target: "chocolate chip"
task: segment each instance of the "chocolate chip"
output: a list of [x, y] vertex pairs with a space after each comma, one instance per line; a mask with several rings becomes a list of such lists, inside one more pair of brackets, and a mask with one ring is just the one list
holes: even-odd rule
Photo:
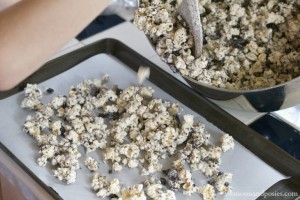
[[118, 112], [114, 112], [116, 113], [109, 113], [108, 115], [108, 119], [111, 120], [115, 120], [119, 119], [120, 115]]
[[64, 102], [62, 106], [62, 108], [66, 108], [67, 106], [67, 102]]
[[65, 132], [65, 128], [62, 126], [60, 129], [61, 134], [64, 134]]
[[95, 87], [94, 86], [91, 90], [90, 94], [92, 94], [90, 95], [95, 97], [100, 93], [100, 89]]
[[115, 198], [119, 198], [119, 196], [115, 194], [110, 194], [109, 197], [111, 199]]
[[119, 88], [116, 89], [116, 94], [119, 95], [121, 94], [123, 90]]
[[251, 0], [244, 0], [244, 3], [242, 3], [242, 7], [246, 7], [251, 6]]
[[108, 113], [99, 113], [98, 116], [99, 117], [105, 118], [108, 117]]
[[54, 91], [54, 89], [50, 88], [49, 87], [46, 91], [48, 92], [46, 93], [52, 94]]
[[215, 183], [213, 180], [209, 180], [211, 181], [207, 181], [207, 183], [213, 186]]
[[208, 13], [204, 12], [200, 14], [200, 17], [203, 18], [207, 16], [207, 14]]
[[269, 49], [266, 49], [265, 53], [267, 54], [265, 55], [268, 55], [272, 53], [271, 49], [267, 48]]
[[164, 53], [163, 57], [165, 57], [163, 58], [167, 60], [171, 54], [169, 52], [165, 52], [167, 53]]
[[162, 173], [166, 175], [168, 174], [169, 170], [162, 170]]
[[167, 180], [164, 178], [160, 178], [160, 181], [162, 185], [166, 185], [167, 184]]
[[107, 118], [109, 120], [115, 120], [119, 119], [119, 118], [121, 114], [117, 112], [113, 113], [100, 113], [99, 112], [98, 117]]
[[170, 2], [170, 5], [174, 7], [177, 5], [177, 1], [175, 0], [174, 0]]
[[243, 37], [237, 35], [233, 35], [231, 40], [230, 41], [234, 47], [239, 49], [243, 49], [244, 47], [247, 43], [247, 41], [242, 38]]
[[219, 160], [215, 159], [211, 159], [209, 160], [213, 163], [210, 163], [214, 166], [218, 164], [219, 162]]
[[207, 43], [206, 36], [203, 32], [203, 45], [206, 45]]
[[177, 113], [174, 117], [174, 118], [176, 121], [176, 122], [180, 123], [180, 119], [178, 114]]
[[230, 185], [228, 184], [230, 183], [226, 182], [223, 184], [227, 187]]
[[179, 51], [175, 51], [172, 53], [176, 56], [180, 56], [180, 55]]
[[265, 26], [268, 28], [274, 30], [279, 30], [279, 28], [277, 24], [273, 23], [269, 23]]
[[217, 176], [220, 176], [224, 174], [223, 172], [218, 172]]
[[113, 171], [111, 169], [107, 172], [110, 174], [112, 174]]

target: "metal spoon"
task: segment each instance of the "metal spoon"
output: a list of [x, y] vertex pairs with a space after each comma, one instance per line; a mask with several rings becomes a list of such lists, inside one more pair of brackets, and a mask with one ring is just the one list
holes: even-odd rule
[[199, 7], [198, 2], [197, 0], [183, 0], [179, 6], [178, 8], [178, 12], [186, 22], [188, 25], [193, 36], [194, 40], [194, 55], [197, 59], [201, 56], [203, 47], [203, 33]]

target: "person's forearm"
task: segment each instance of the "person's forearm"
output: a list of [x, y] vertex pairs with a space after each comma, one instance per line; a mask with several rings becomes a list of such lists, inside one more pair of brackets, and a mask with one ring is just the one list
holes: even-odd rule
[[5, 90], [10, 89], [35, 71], [53, 55], [57, 51], [65, 45], [68, 41], [74, 37], [91, 21], [103, 10], [110, 0], [24, 0], [0, 13], [0, 90]]

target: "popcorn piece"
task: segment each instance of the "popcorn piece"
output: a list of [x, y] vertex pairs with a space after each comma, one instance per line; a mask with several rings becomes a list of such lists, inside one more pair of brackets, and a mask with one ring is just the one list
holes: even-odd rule
[[37, 86], [37, 84], [27, 84], [25, 90], [24, 88], [25, 96], [28, 97], [33, 97], [39, 99], [43, 98], [42, 97], [42, 92]]
[[218, 192], [221, 194], [227, 193], [231, 191], [230, 185], [232, 178], [232, 174], [228, 173], [222, 173], [224, 174], [219, 174], [219, 176], [215, 177], [214, 182], [215, 182], [214, 185]]
[[38, 146], [43, 146], [49, 144], [49, 145], [53, 145], [57, 146], [58, 144], [57, 136], [56, 135], [48, 134], [42, 134], [44, 135], [40, 135], [35, 138], [37, 141], [38, 142]]
[[54, 110], [52, 109], [50, 103], [48, 106], [48, 104], [42, 107], [41, 108], [39, 111], [45, 118], [49, 118], [53, 116], [54, 114]]
[[137, 75], [138, 83], [141, 84], [147, 79], [149, 78], [150, 74], [150, 68], [148, 67], [140, 66], [139, 71], [138, 69]]
[[130, 161], [129, 159], [128, 166], [130, 168], [134, 168], [138, 167], [138, 163], [139, 164], [137, 160], [135, 159], [131, 159]]
[[76, 131], [72, 130], [68, 131], [70, 132], [65, 133], [65, 137], [73, 143], [76, 144], [78, 144], [79, 140], [79, 136]]
[[93, 178], [91, 186], [92, 186], [93, 190], [97, 192], [96, 196], [103, 198], [113, 195], [118, 196], [121, 190], [121, 188], [120, 183], [118, 179], [114, 179], [110, 182], [106, 177], [97, 173], [96, 173]]
[[131, 186], [133, 187], [127, 188], [123, 188], [120, 193], [120, 198], [123, 199], [140, 200], [145, 200], [147, 199], [143, 189], [143, 185], [142, 184], [139, 184], [135, 185]]
[[93, 157], [88, 157], [87, 159], [86, 157], [85, 163], [84, 161], [86, 167], [91, 171], [96, 171], [98, 169], [98, 165], [97, 161], [92, 158]]
[[55, 121], [50, 125], [50, 129], [54, 135], [60, 135], [64, 133], [65, 131], [64, 127], [61, 121]]
[[66, 102], [66, 97], [62, 97], [58, 96], [59, 97], [54, 97], [51, 103], [51, 104], [55, 110], [56, 109], [57, 109], [63, 106], [64, 106], [64, 105]]
[[21, 103], [21, 107], [25, 109], [32, 110], [36, 110], [40, 109], [41, 105], [40, 99], [42, 98], [42, 94], [41, 90], [37, 87], [37, 84], [27, 84], [25, 89], [24, 90], [25, 94], [25, 98], [24, 99]]
[[24, 132], [25, 132], [31, 135], [35, 138], [39, 136], [40, 136], [41, 132], [41, 128], [39, 124], [38, 123], [27, 118], [26, 122], [24, 124], [24, 129], [23, 127]]
[[201, 186], [199, 190], [203, 197], [203, 200], [212, 200], [214, 199], [216, 195], [215, 196], [215, 191], [212, 185], [208, 184], [206, 185], [202, 187]]
[[46, 156], [42, 156], [37, 159], [38, 165], [43, 167], [46, 166], [48, 158]]
[[76, 180], [76, 171], [74, 169], [66, 168], [56, 168], [58, 169], [54, 170], [54, 176], [56, 177], [61, 181], [66, 181], [67, 184], [71, 184], [75, 182]]
[[112, 166], [113, 170], [116, 172], [120, 172], [122, 170], [122, 166], [117, 162], [115, 162]]
[[104, 198], [110, 195], [110, 193], [108, 189], [109, 187], [109, 183], [108, 179], [104, 176], [100, 175], [101, 174], [96, 173], [93, 178], [91, 186], [92, 186], [93, 190], [97, 192], [96, 196], [97, 195], [99, 197]]
[[26, 109], [29, 110], [38, 110], [40, 108], [41, 104], [41, 103], [38, 99], [29, 97], [26, 97], [21, 103], [21, 107]]
[[221, 147], [223, 151], [224, 152], [230, 151], [229, 150], [234, 148], [234, 141], [233, 137], [227, 134], [225, 134], [221, 137], [220, 142], [221, 140]]
[[45, 145], [43, 146], [42, 146], [40, 151], [38, 152], [42, 155], [48, 158], [50, 158], [54, 157], [55, 154], [59, 152], [59, 148], [57, 146], [53, 145]]
[[161, 181], [160, 181], [153, 177], [151, 177], [144, 182], [146, 195], [152, 199], [161, 200], [159, 199], [166, 200], [175, 200], [176, 198], [175, 194], [173, 191], [164, 189], [162, 184]]
[[119, 193], [121, 189], [119, 180], [115, 178], [116, 179], [114, 179], [111, 181], [109, 186], [108, 189], [111, 194], [117, 194]]
[[139, 94], [144, 98], [151, 98], [154, 92], [154, 89], [150, 87], [140, 87]]

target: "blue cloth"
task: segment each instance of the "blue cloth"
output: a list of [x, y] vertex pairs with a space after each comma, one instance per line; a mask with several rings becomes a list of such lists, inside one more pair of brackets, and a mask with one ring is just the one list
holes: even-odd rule
[[110, 15], [104, 16], [100, 15], [85, 28], [76, 38], [77, 39], [80, 41], [87, 38], [92, 36], [103, 31], [121, 23], [125, 21], [125, 20], [117, 15]]

